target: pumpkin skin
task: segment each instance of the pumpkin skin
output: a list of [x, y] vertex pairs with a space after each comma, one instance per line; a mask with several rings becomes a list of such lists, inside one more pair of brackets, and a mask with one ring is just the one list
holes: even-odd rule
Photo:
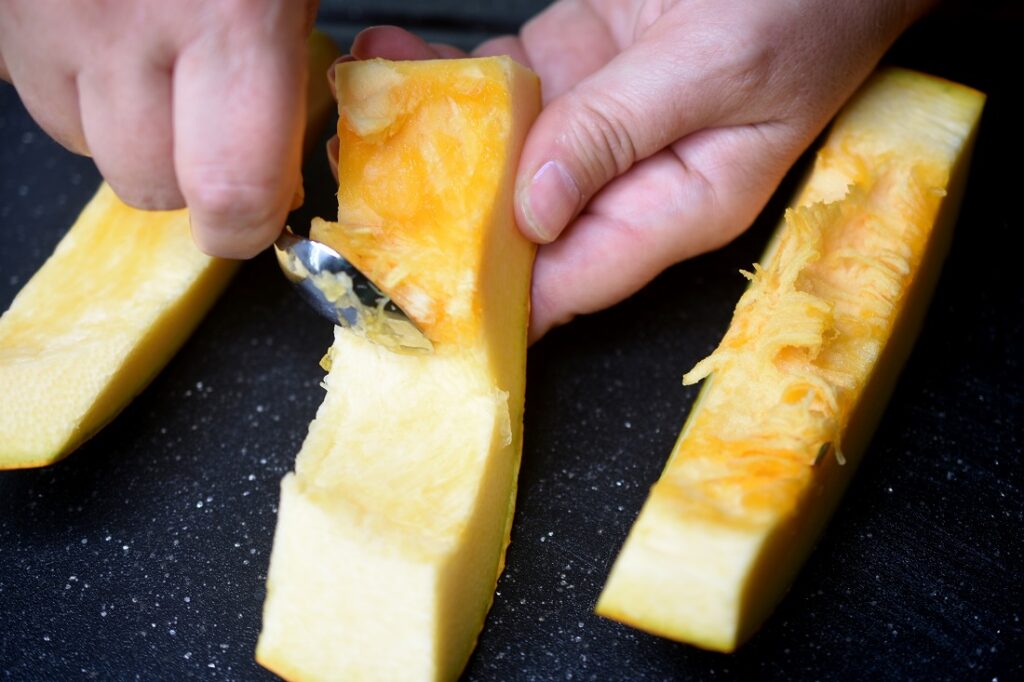
[[[0, 319], [0, 459], [0, 469], [39, 467], [59, 461], [115, 417], [159, 372], [190, 335], [225, 288], [238, 266], [237, 262], [209, 257], [196, 249], [191, 237], [187, 210], [152, 212], [126, 206], [104, 182], [42, 268], [29, 280]], [[310, 151], [333, 105], [325, 80], [312, 77], [307, 94], [306, 154]], [[329, 37], [315, 31], [308, 40], [308, 62], [311, 73], [322, 74], [339, 54]]]
[[491, 602], [509, 538], [521, 449], [530, 280], [535, 249], [517, 230], [513, 212], [514, 175], [525, 134], [540, 107], [539, 83], [533, 73], [506, 58], [410, 62], [369, 61], [344, 63], [335, 69], [339, 108], [339, 222], [314, 222], [312, 236], [333, 246], [377, 283], [409, 313], [434, 344], [432, 352], [395, 352], [340, 326], [325, 362], [327, 393], [298, 456], [295, 472], [284, 477], [257, 656], [258, 662], [287, 679], [435, 680], [456, 678], [467, 662]]
[[655, 484], [614, 565], [596, 608], [599, 614], [669, 638], [718, 651], [731, 652], [757, 629], [784, 594], [832, 513], [863, 454], [918, 331], [951, 237], [984, 95], [966, 87], [910, 71], [889, 68], [874, 75], [840, 113], [812, 169], [759, 265], [745, 275], [752, 280], [719, 347], [683, 378], [686, 384], [708, 377], [659, 480]]

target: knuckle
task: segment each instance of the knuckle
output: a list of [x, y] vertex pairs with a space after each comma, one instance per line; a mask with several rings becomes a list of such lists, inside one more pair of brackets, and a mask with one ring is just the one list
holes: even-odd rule
[[169, 210], [181, 208], [185, 205], [176, 183], [156, 180], [147, 180], [141, 179], [125, 180], [109, 174], [105, 177], [115, 193], [124, 203], [132, 207], [144, 210]]
[[777, 34], [779, 29], [768, 16], [745, 26], [730, 35], [723, 44], [727, 51], [722, 74], [724, 91], [736, 107], [763, 99], [764, 95], [776, 91], [774, 81], [776, 77], [779, 52], [778, 44], [781, 39]]
[[566, 132], [568, 146], [574, 150], [582, 163], [584, 172], [588, 175], [586, 184], [590, 187], [598, 187], [629, 169], [638, 158], [638, 152], [630, 124], [632, 117], [628, 108], [609, 97], [593, 99], [578, 96], [572, 105], [577, 114], [570, 119], [573, 123]]
[[122, 201], [133, 207], [146, 210], [169, 210], [183, 207], [184, 203], [170, 159], [166, 159], [157, 154], [147, 154], [145, 150], [139, 148], [135, 159], [121, 153], [121, 147], [114, 145], [104, 145], [93, 149], [94, 159], [100, 171]]
[[270, 221], [275, 215], [278, 208], [275, 201], [279, 193], [273, 182], [256, 180], [239, 181], [221, 178], [190, 181], [184, 188], [189, 208], [211, 220], [234, 223], [261, 224]]
[[114, 186], [115, 192], [124, 203], [137, 209], [152, 211], [165, 211], [183, 208], [184, 204], [181, 198], [170, 193], [162, 193], [149, 190], [137, 191], [119, 189]]
[[684, 64], [701, 64], [703, 71], [701, 78], [706, 96], [714, 96], [716, 115], [725, 117], [724, 123], [733, 122], [734, 115], [743, 111], [755, 103], [762, 103], [766, 96], [777, 92], [781, 45], [785, 45], [787, 40], [782, 15], [767, 8], [751, 7], [745, 21], [729, 24], [719, 21], [709, 21], [707, 25], [692, 35], [688, 50], [677, 54]]

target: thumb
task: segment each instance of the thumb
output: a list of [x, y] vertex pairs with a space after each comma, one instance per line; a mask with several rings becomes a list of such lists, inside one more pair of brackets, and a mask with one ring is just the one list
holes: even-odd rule
[[641, 160], [647, 158], [683, 136], [706, 125], [713, 114], [707, 98], [698, 95], [708, 87], [685, 75], [693, 71], [664, 43], [635, 44], [546, 106], [527, 135], [519, 166], [516, 187], [516, 213], [519, 226], [529, 239], [542, 243], [553, 241], [603, 186]]

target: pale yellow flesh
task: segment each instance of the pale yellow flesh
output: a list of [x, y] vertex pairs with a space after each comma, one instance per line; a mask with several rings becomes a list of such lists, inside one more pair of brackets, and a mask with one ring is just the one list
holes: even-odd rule
[[[460, 275], [475, 314], [464, 323], [456, 341], [435, 342], [433, 353], [395, 353], [340, 327], [328, 359], [327, 394], [298, 457], [295, 473], [285, 476], [267, 586], [264, 622], [256, 653], [258, 663], [291, 680], [444, 680], [457, 678], [470, 655], [490, 605], [508, 541], [521, 448], [529, 290], [534, 248], [517, 231], [512, 211], [512, 181], [523, 137], [540, 104], [536, 77], [505, 59], [484, 68], [500, 64], [510, 95], [512, 120], [500, 159], [499, 181], [491, 193], [476, 187], [466, 211], [482, 217], [459, 228], [483, 235], [473, 269]], [[431, 64], [401, 65], [409, 79]], [[431, 136], [445, 131], [425, 126], [417, 131], [427, 145]], [[345, 67], [381, 70], [382, 62]], [[475, 69], [471, 61], [438, 66]], [[456, 267], [442, 258], [433, 268]], [[462, 180], [472, 177], [472, 168], [466, 168]], [[351, 111], [357, 104], [342, 102]]]
[[[907, 264], [909, 271], [892, 278], [900, 287], [887, 317], [879, 324], [888, 331], [877, 343], [838, 328], [827, 331], [817, 363], [841, 369], [846, 388], [831, 387], [841, 409], [827, 430], [818, 416], [787, 422], [791, 428], [766, 442], [796, 453], [787, 459], [774, 453], [707, 451], [708, 431], [720, 423], [753, 433], [772, 433], [773, 422], [758, 426], [760, 420], [778, 419], [779, 411], [751, 399], [736, 401], [737, 386], [756, 385], [758, 377], [744, 377], [743, 357], [708, 380], [678, 440], [660, 481], [654, 486], [617, 560], [596, 608], [598, 613], [659, 635], [718, 651], [732, 651], [755, 631], [788, 588], [836, 505], [859, 461], [917, 333], [952, 232], [974, 133], [985, 97], [971, 89], [895, 68], [877, 74], [842, 112], [794, 205], [804, 212], [794, 218], [832, 215], [836, 226], [874, 218], [896, 230], [885, 246], [900, 254], [891, 270]], [[856, 252], [858, 237], [843, 237], [842, 227], [830, 227], [828, 243]], [[818, 446], [825, 441], [841, 444], [841, 454], [814, 461]], [[831, 301], [819, 288], [816, 292], [836, 311], [859, 304], [855, 295]], [[766, 261], [781, 266], [784, 260], [778, 235], [766, 255]], [[900, 225], [902, 211], [930, 216], [923, 224]], [[821, 263], [839, 257], [822, 247]], [[816, 202], [838, 202], [833, 214]], [[911, 245], [899, 243], [902, 234], [914, 235]], [[921, 204], [917, 197], [918, 181], [924, 190]], [[777, 235], [797, 228], [784, 224]]]
[[0, 320], [0, 385], [5, 396], [0, 414], [0, 468], [40, 467], [60, 459], [116, 415], [140, 391], [185, 340], [228, 281], [237, 265], [204, 255], [192, 244], [186, 211], [146, 212], [127, 207], [104, 183], [48, 261], [26, 285]]
[[396, 354], [339, 327], [326, 383], [328, 392], [296, 463], [296, 472], [284, 479], [279, 519], [268, 581], [268, 595], [257, 657], [261, 663], [292, 679], [452, 679], [462, 668], [486, 614], [506, 539], [505, 519], [518, 453], [513, 445], [507, 392], [499, 391], [476, 357], [463, 355]]

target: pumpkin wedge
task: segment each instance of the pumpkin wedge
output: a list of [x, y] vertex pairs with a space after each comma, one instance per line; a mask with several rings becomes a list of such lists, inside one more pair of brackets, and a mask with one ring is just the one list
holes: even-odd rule
[[455, 678], [465, 666], [489, 608], [509, 537], [521, 447], [530, 281], [534, 247], [518, 233], [513, 216], [513, 180], [523, 138], [540, 105], [536, 75], [505, 57], [421, 62], [354, 61], [335, 68], [339, 102], [339, 223], [315, 223], [312, 233], [351, 260], [406, 310], [433, 342], [433, 352], [395, 352], [340, 327], [328, 356], [327, 394], [299, 454], [295, 471], [284, 478], [256, 660], [288, 679], [433, 680]]
[[[191, 238], [187, 210], [148, 213], [125, 205], [104, 182], [50, 257], [20, 291], [0, 321], [0, 470], [44, 466], [63, 458], [113, 418], [137, 395], [173, 356], [224, 289], [239, 263], [210, 257], [196, 249]], [[319, 77], [336, 57], [337, 49], [327, 36], [315, 32], [309, 39], [309, 69], [313, 73], [307, 98], [307, 152], [317, 139], [318, 129], [333, 106], [325, 80]]]
[[0, 468], [40, 467], [61, 459], [115, 416], [163, 367], [222, 291], [236, 268], [236, 263], [204, 256], [191, 242], [187, 211], [145, 212], [126, 206], [105, 182], [44, 265], [21, 290], [0, 322], [0, 389], [8, 395], [0, 412]]
[[760, 625], [788, 587], [837, 504], [864, 451], [916, 335], [950, 239], [984, 95], [969, 88], [911, 71], [892, 69], [877, 72], [838, 116], [809, 176], [763, 259], [747, 276], [751, 281], [718, 348], [683, 377], [687, 385], [708, 377], [659, 481], [655, 484], [614, 565], [596, 611], [646, 631], [713, 650], [732, 651]]

